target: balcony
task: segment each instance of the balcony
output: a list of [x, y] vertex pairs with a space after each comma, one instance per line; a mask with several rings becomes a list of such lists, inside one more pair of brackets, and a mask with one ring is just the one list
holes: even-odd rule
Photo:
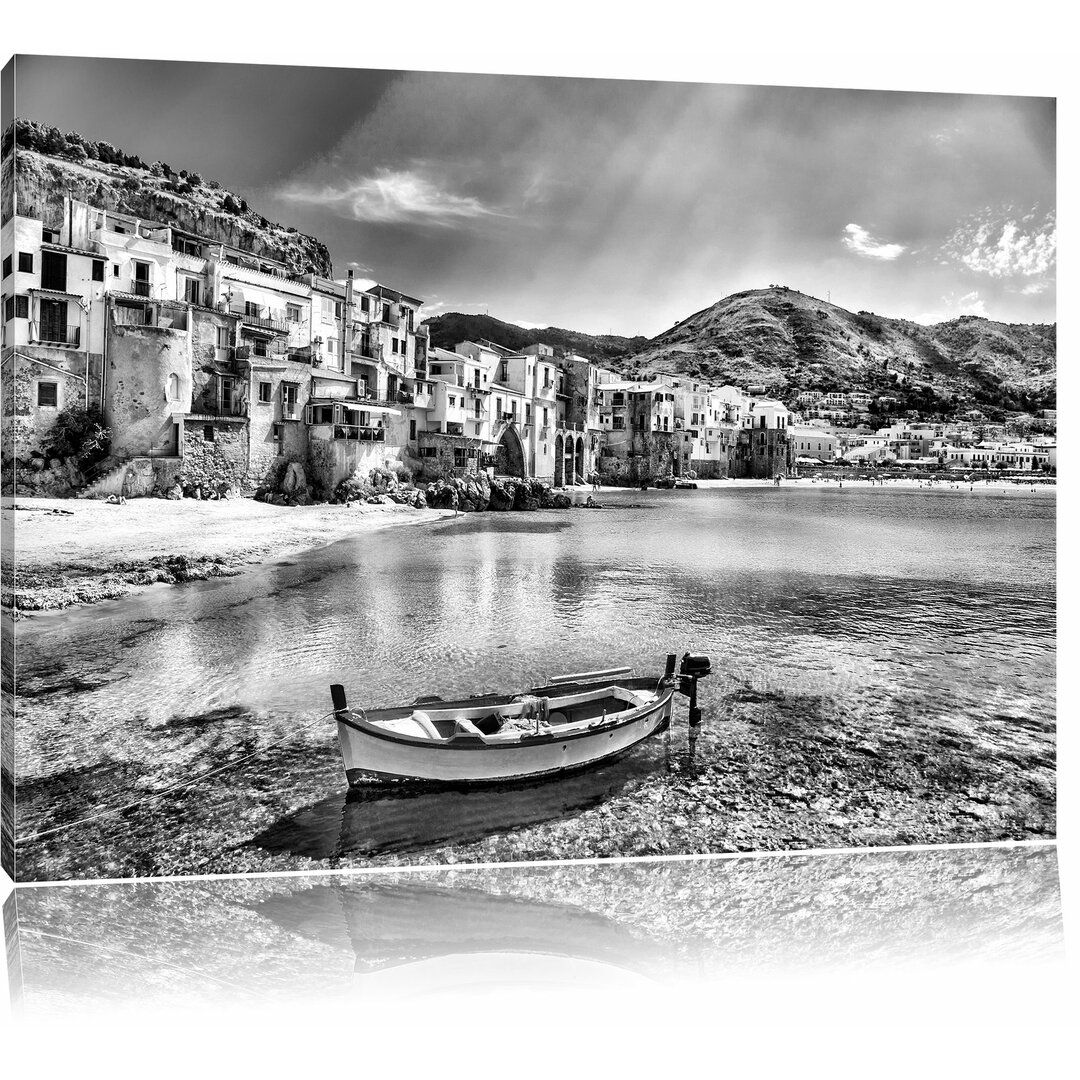
[[131, 282], [131, 287], [130, 292], [134, 295], [145, 297], [150, 297], [152, 294], [152, 283], [148, 280], [136, 279]]
[[240, 316], [242, 324], [251, 328], [283, 334], [288, 333], [289, 325], [287, 320], [280, 318], [269, 318], [245, 313]]
[[333, 437], [340, 440], [380, 442], [385, 441], [385, 428], [346, 424], [333, 424]]
[[36, 344], [49, 345], [58, 345], [78, 347], [80, 343], [80, 326], [50, 325], [42, 328], [36, 339]]
[[518, 420], [518, 414], [515, 412], [502, 412], [500, 415], [500, 420], [517, 424]]

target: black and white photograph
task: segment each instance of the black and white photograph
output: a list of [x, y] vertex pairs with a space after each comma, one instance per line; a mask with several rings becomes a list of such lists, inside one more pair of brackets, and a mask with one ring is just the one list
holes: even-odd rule
[[3, 402], [5, 634], [14, 651], [4, 851], [15, 880], [41, 881], [1046, 840], [1056, 837], [1055, 519], [1057, 480], [1055, 99], [1035, 96], [22, 55], [8, 65], [3, 158]]

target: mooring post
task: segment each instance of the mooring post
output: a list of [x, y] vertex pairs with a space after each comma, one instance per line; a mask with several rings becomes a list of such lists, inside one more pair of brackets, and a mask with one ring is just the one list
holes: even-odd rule
[[346, 697], [343, 685], [339, 684], [332, 684], [330, 688], [332, 701], [336, 719], [341, 721], [347, 718], [348, 712]]

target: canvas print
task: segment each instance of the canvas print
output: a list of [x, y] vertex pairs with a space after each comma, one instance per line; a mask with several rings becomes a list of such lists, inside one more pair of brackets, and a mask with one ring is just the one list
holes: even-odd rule
[[25, 881], [1042, 840], [1055, 837], [1056, 148], [1052, 98], [19, 56], [5, 69], [2, 188], [4, 868]]

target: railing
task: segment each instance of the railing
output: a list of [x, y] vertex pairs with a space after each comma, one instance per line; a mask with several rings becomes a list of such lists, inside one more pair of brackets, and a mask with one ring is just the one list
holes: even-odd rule
[[245, 313], [240, 316], [242, 324], [255, 328], [269, 330], [280, 333], [288, 333], [288, 321], [280, 319], [265, 318], [261, 316], [250, 315]]
[[360, 441], [370, 441], [374, 442], [385, 441], [385, 429], [376, 427], [344, 424], [334, 424], [334, 438], [343, 440]]
[[148, 280], [138, 279], [134, 279], [131, 284], [131, 293], [138, 296], [149, 297], [152, 295], [152, 283]]
[[37, 342], [41, 344], [78, 346], [80, 342], [80, 326], [47, 326], [42, 329], [37, 337]]
[[281, 420], [299, 420], [301, 417], [300, 405], [296, 404], [291, 405], [283, 403], [281, 407]]
[[502, 412], [500, 415], [500, 420], [514, 423], [518, 423], [518, 414], [515, 412]]

